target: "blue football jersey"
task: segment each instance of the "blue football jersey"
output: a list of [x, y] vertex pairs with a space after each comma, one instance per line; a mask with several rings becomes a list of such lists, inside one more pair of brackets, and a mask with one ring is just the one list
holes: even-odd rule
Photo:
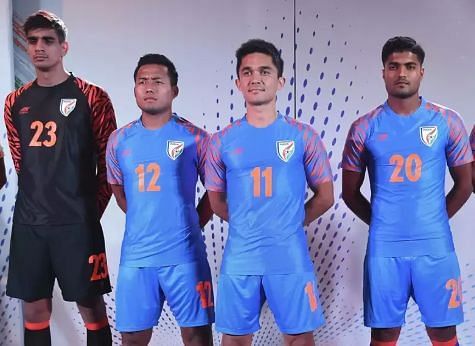
[[332, 180], [331, 170], [325, 149], [319, 136], [312, 127], [278, 114], [276, 120], [264, 129], [251, 126], [244, 117], [212, 136], [207, 154], [206, 167], [206, 188], [211, 191], [226, 192], [229, 215], [229, 231], [223, 257], [221, 272], [229, 274], [250, 275], [279, 274], [312, 271], [313, 267], [307, 249], [307, 242], [303, 227], [305, 213], [304, 208], [306, 183], [313, 186]]
[[121, 265], [134, 266], [158, 266], [187, 263], [205, 256], [204, 243], [199, 224], [199, 219], [195, 205], [195, 194], [198, 174], [203, 182], [205, 154], [209, 138], [206, 132], [174, 114], [171, 119], [160, 129], [151, 130], [144, 127], [140, 119], [132, 122], [113, 133], [109, 139], [107, 151], [107, 164], [108, 180], [110, 184], [123, 185], [127, 202], [126, 223], [121, 255]]
[[386, 103], [360, 118], [353, 123], [349, 132], [344, 150], [342, 167], [347, 170], [362, 172], [367, 168], [370, 180], [371, 192], [371, 220], [369, 232], [368, 253], [371, 255], [393, 257], [404, 256], [437, 255], [445, 254], [454, 250], [453, 242], [447, 215], [445, 197], [445, 178], [446, 166], [453, 167], [471, 162], [472, 158], [468, 137], [460, 116], [454, 111], [427, 101], [421, 98], [421, 105], [413, 114], [402, 116], [395, 113]]

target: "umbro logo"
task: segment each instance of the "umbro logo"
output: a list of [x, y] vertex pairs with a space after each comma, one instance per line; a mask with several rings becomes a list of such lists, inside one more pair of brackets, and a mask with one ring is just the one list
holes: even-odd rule
[[26, 106], [22, 107], [19, 111], [19, 115], [25, 115], [29, 113], [30, 109], [30, 107], [29, 106]]

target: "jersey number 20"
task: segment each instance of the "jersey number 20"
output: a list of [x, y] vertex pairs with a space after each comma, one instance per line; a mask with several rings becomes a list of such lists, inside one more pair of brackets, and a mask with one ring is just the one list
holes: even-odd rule
[[[419, 180], [421, 176], [422, 164], [422, 160], [418, 155], [414, 153], [405, 158], [401, 155], [397, 154], [392, 155], [389, 161], [391, 165], [394, 165], [394, 169], [392, 173], [390, 178], [390, 182], [397, 183], [405, 182], [405, 178], [412, 182], [415, 182]], [[404, 174], [402, 172], [404, 166]]]

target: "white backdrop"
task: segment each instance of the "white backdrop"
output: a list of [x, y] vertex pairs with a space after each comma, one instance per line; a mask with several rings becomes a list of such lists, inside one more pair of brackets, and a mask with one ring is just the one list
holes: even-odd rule
[[[313, 125], [320, 132], [331, 158], [335, 182], [336, 203], [332, 209], [306, 230], [319, 281], [319, 287], [327, 323], [314, 334], [319, 345], [369, 345], [369, 329], [362, 326], [362, 265], [368, 229], [346, 207], [340, 198], [341, 173], [339, 168], [343, 143], [352, 120], [384, 101], [386, 96], [381, 76], [380, 48], [388, 38], [397, 35], [411, 35], [422, 44], [427, 54], [422, 92], [426, 98], [456, 109], [461, 113], [469, 129], [475, 122], [475, 116], [469, 100], [475, 90], [475, 67], [471, 61], [475, 56], [474, 22], [475, 4], [472, 0], [402, 1], [392, 3], [375, 0], [346, 1], [262, 0], [258, 2], [249, 0], [155, 1], [140, 1], [133, 4], [124, 0], [109, 2], [88, 0], [79, 2], [46, 0], [40, 1], [14, 0], [14, 11], [19, 21], [39, 7], [56, 11], [65, 21], [70, 30], [70, 51], [66, 59], [66, 67], [76, 74], [102, 86], [109, 92], [115, 107], [119, 125], [123, 125], [140, 115], [133, 97], [133, 71], [139, 56], [149, 52], [163, 53], [173, 60], [179, 72], [180, 95], [175, 102], [175, 111], [212, 133], [243, 114], [243, 101], [234, 85], [236, 48], [247, 39], [257, 37], [272, 41], [283, 51], [287, 84], [278, 97], [278, 109]], [[470, 247], [475, 239], [473, 232], [475, 202], [473, 196], [451, 222], [462, 271], [465, 304], [466, 322], [458, 328], [462, 345], [475, 345], [475, 256]], [[54, 345], [83, 345], [85, 338], [84, 328], [74, 305], [55, 299], [52, 328]], [[103, 219], [111, 278], [115, 286], [124, 218], [113, 200]], [[205, 230], [210, 266], [216, 279], [228, 226], [215, 217]], [[411, 303], [406, 318], [407, 322], [400, 339], [400, 345], [425, 345], [429, 344], [416, 307]], [[181, 345], [179, 331], [167, 307], [154, 334], [152, 345]], [[280, 345], [281, 338], [270, 313], [265, 306], [261, 320], [262, 329], [254, 338], [254, 345]], [[14, 192], [12, 181], [6, 191], [6, 200], [2, 202], [2, 220], [11, 217], [11, 208]], [[23, 79], [31, 72], [16, 47], [15, 75]], [[4, 327], [0, 316], [0, 343], [8, 337], [15, 346], [19, 342]], [[114, 326], [114, 292], [106, 298], [110, 320]], [[8, 298], [2, 297], [2, 313], [13, 314], [13, 303], [5, 307]], [[8, 245], [2, 245], [0, 255], [4, 256]], [[119, 343], [118, 333], [114, 332], [115, 342]], [[216, 343], [221, 337], [215, 333]]]

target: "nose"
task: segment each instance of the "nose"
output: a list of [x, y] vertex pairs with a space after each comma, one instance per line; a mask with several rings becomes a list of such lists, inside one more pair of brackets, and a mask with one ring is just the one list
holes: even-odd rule
[[44, 44], [42, 40], [40, 38], [39, 41], [38, 39], [34, 45], [35, 51], [44, 51]]
[[251, 74], [251, 78], [250, 83], [253, 84], [257, 84], [261, 83], [260, 73], [257, 71], [253, 71]]
[[404, 77], [407, 76], [407, 70], [405, 66], [401, 66], [399, 69], [399, 75], [400, 77]]

